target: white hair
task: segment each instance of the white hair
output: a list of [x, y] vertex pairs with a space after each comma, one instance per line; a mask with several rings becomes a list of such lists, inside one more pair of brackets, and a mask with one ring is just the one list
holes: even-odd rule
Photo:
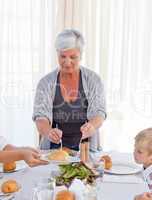
[[65, 29], [65, 30], [58, 34], [57, 39], [56, 37], [55, 47], [57, 51], [71, 49], [76, 48], [80, 50], [80, 52], [81, 54], [83, 49], [84, 43], [84, 39], [81, 33], [78, 31], [74, 29]]

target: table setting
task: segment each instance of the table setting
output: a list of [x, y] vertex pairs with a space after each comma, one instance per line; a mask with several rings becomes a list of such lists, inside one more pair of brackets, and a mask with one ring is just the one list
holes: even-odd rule
[[[94, 195], [93, 199], [100, 200], [110, 200], [114, 199], [121, 200], [127, 200], [132, 199], [136, 195], [143, 192], [148, 191], [147, 185], [145, 183], [142, 177], [141, 171], [143, 167], [135, 165], [131, 154], [127, 154], [118, 152], [105, 152], [102, 151], [98, 152], [89, 152], [90, 158], [95, 163], [104, 155], [109, 155], [112, 160], [112, 168], [109, 170], [104, 169], [102, 164], [99, 169], [103, 169], [102, 174], [100, 170], [100, 175], [95, 181], [92, 185], [88, 185], [82, 180], [76, 177], [69, 186], [65, 185], [56, 185], [56, 177], [59, 176], [60, 166], [61, 164], [68, 165], [74, 163], [79, 163], [80, 159], [80, 153], [74, 156], [75, 162], [74, 162], [69, 159], [65, 162], [53, 162], [50, 160], [48, 165], [39, 166], [32, 168], [28, 167], [27, 165], [22, 163], [24, 167], [20, 169], [10, 173], [2, 173], [3, 175], [1, 179], [0, 185], [4, 182], [10, 179], [14, 179], [21, 187], [18, 191], [13, 194], [13, 199], [20, 200], [56, 200], [55, 197], [58, 191], [63, 190], [67, 190], [72, 191], [75, 195], [77, 200], [90, 200], [91, 195]], [[44, 158], [48, 158], [49, 152], [43, 152], [42, 157]], [[1, 200], [7, 200], [8, 197], [0, 197]], [[74, 172], [71, 171], [70, 175]], [[9, 200], [9, 195], [8, 199]]]

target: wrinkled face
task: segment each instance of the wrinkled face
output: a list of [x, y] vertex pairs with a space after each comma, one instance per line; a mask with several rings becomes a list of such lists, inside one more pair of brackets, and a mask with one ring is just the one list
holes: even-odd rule
[[145, 147], [140, 146], [140, 145], [135, 143], [134, 153], [134, 157], [135, 161], [139, 164], [143, 164], [145, 166], [149, 166], [147, 165], [151, 164], [151, 155], [149, 155], [149, 154]]
[[78, 69], [79, 69], [80, 59], [80, 53], [79, 49], [73, 48], [75, 49], [63, 50], [62, 52], [62, 50], [58, 52], [58, 60], [60, 67], [61, 71], [65, 73], [72, 73]]

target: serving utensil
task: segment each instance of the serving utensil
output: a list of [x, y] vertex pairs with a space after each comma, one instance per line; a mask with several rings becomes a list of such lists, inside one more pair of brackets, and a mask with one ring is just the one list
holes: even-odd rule
[[[60, 140], [60, 148], [62, 151], [62, 137]], [[56, 128], [59, 129], [59, 127], [57, 123], [56, 124]]]
[[60, 147], [62, 151], [62, 139], [60, 139]]

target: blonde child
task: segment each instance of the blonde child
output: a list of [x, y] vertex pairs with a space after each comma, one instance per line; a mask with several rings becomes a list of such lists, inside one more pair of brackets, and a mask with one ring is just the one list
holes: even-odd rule
[[140, 164], [143, 164], [143, 176], [148, 185], [150, 192], [152, 192], [152, 128], [147, 128], [137, 134], [135, 138], [135, 142], [134, 157], [135, 161]]

